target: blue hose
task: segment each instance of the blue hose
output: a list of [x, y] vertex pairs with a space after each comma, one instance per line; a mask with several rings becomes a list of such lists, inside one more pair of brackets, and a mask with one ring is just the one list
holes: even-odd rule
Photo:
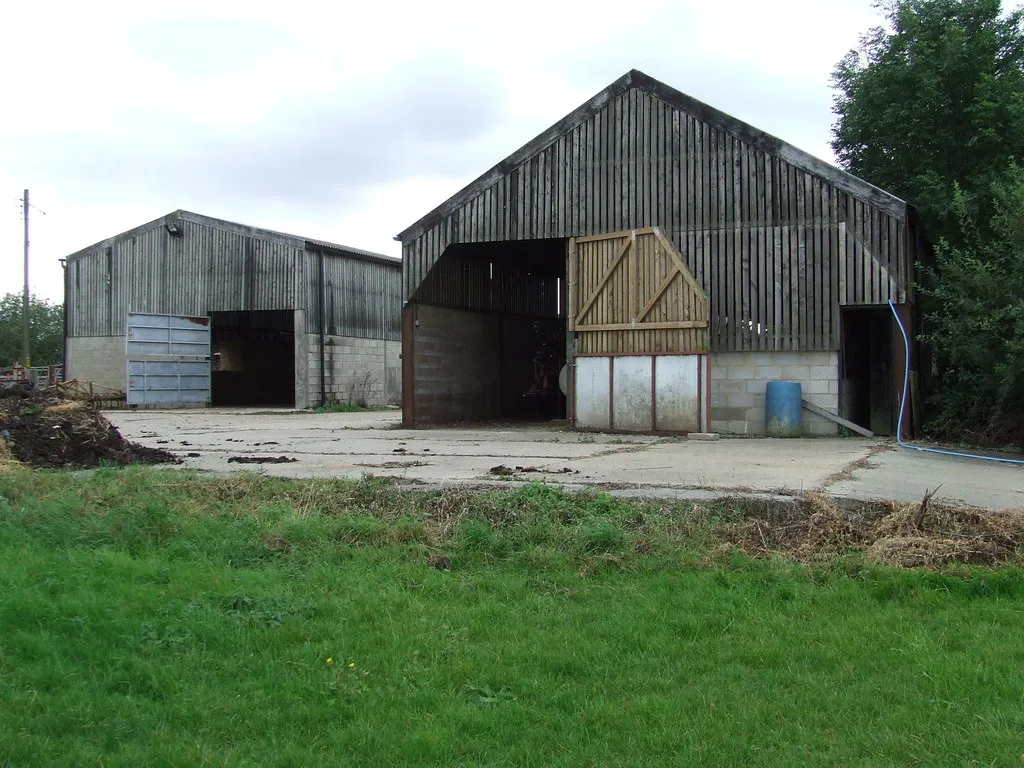
[[999, 462], [1009, 464], [1024, 465], [1024, 460], [1001, 458], [923, 447], [906, 443], [902, 438], [902, 429], [909, 386], [910, 358], [909, 337], [891, 299], [888, 303], [899, 327], [904, 341], [905, 349], [905, 372], [904, 383], [897, 428], [897, 443], [904, 448], [929, 453]]

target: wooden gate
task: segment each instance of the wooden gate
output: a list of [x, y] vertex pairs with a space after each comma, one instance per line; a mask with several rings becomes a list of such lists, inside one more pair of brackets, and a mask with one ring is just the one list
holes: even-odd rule
[[707, 297], [686, 266], [676, 248], [657, 227], [570, 239], [567, 308], [572, 381], [571, 412], [578, 428], [629, 431], [700, 431], [710, 429], [708, 342], [709, 309]]
[[577, 334], [576, 354], [652, 354], [665, 353], [688, 354], [707, 352], [708, 348], [708, 300], [673, 245], [657, 227], [573, 239], [570, 241], [569, 282], [570, 332]]

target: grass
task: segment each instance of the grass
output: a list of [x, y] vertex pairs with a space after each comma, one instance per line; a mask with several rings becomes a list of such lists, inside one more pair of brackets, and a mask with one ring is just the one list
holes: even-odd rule
[[722, 545], [718, 525], [739, 513], [729, 508], [624, 503], [607, 496], [572, 496], [535, 484], [510, 493], [401, 493], [384, 481], [288, 481], [252, 475], [212, 478], [175, 471], [130, 468], [80, 476], [48, 471], [0, 476], [0, 765], [227, 765], [231, 766], [438, 765], [1019, 765], [1024, 733], [1024, 573], [1017, 567], [929, 572], [878, 567], [851, 552], [817, 568], [778, 558], [756, 559]]
[[382, 406], [364, 406], [353, 403], [345, 402], [347, 403], [332, 403], [314, 408], [313, 413], [347, 413], [370, 412], [379, 412], [394, 409]]

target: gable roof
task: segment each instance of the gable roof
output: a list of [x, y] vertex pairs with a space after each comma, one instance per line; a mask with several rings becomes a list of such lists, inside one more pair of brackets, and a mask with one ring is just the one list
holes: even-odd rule
[[512, 171], [599, 112], [617, 98], [632, 89], [643, 91], [667, 104], [704, 122], [758, 149], [776, 156], [795, 167], [820, 178], [839, 189], [901, 219], [907, 214], [905, 201], [847, 172], [769, 134], [677, 90], [634, 68], [628, 72], [565, 117], [493, 167], [436, 208], [397, 235], [394, 240], [408, 242], [485, 190]]
[[175, 221], [186, 221], [242, 235], [273, 241], [299, 249], [310, 250], [321, 250], [336, 255], [380, 263], [399, 268], [401, 264], [401, 259], [352, 247], [324, 241], [304, 238], [267, 229], [259, 228], [219, 219], [179, 209], [159, 218], [103, 240], [73, 253], [66, 257], [68, 263], [89, 253], [143, 233], [157, 227], [164, 226]]

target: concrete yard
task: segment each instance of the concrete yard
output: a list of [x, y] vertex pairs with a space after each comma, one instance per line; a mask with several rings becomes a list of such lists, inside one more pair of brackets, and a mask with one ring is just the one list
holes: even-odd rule
[[[147, 445], [166, 448], [183, 457], [187, 467], [218, 472], [249, 470], [290, 477], [385, 475], [434, 486], [538, 480], [574, 488], [604, 488], [623, 495], [705, 499], [728, 492], [783, 493], [816, 490], [847, 498], [913, 501], [941, 486], [936, 498], [994, 510], [1024, 505], [1024, 467], [906, 451], [888, 442], [859, 439], [724, 439], [710, 443], [636, 435], [589, 434], [570, 431], [560, 424], [548, 426], [488, 426], [452, 429], [402, 430], [398, 411], [322, 414], [281, 410], [208, 409], [161, 411], [115, 411], [106, 414], [128, 438]], [[244, 465], [228, 462], [233, 456], [286, 456], [298, 460], [293, 463]]]

